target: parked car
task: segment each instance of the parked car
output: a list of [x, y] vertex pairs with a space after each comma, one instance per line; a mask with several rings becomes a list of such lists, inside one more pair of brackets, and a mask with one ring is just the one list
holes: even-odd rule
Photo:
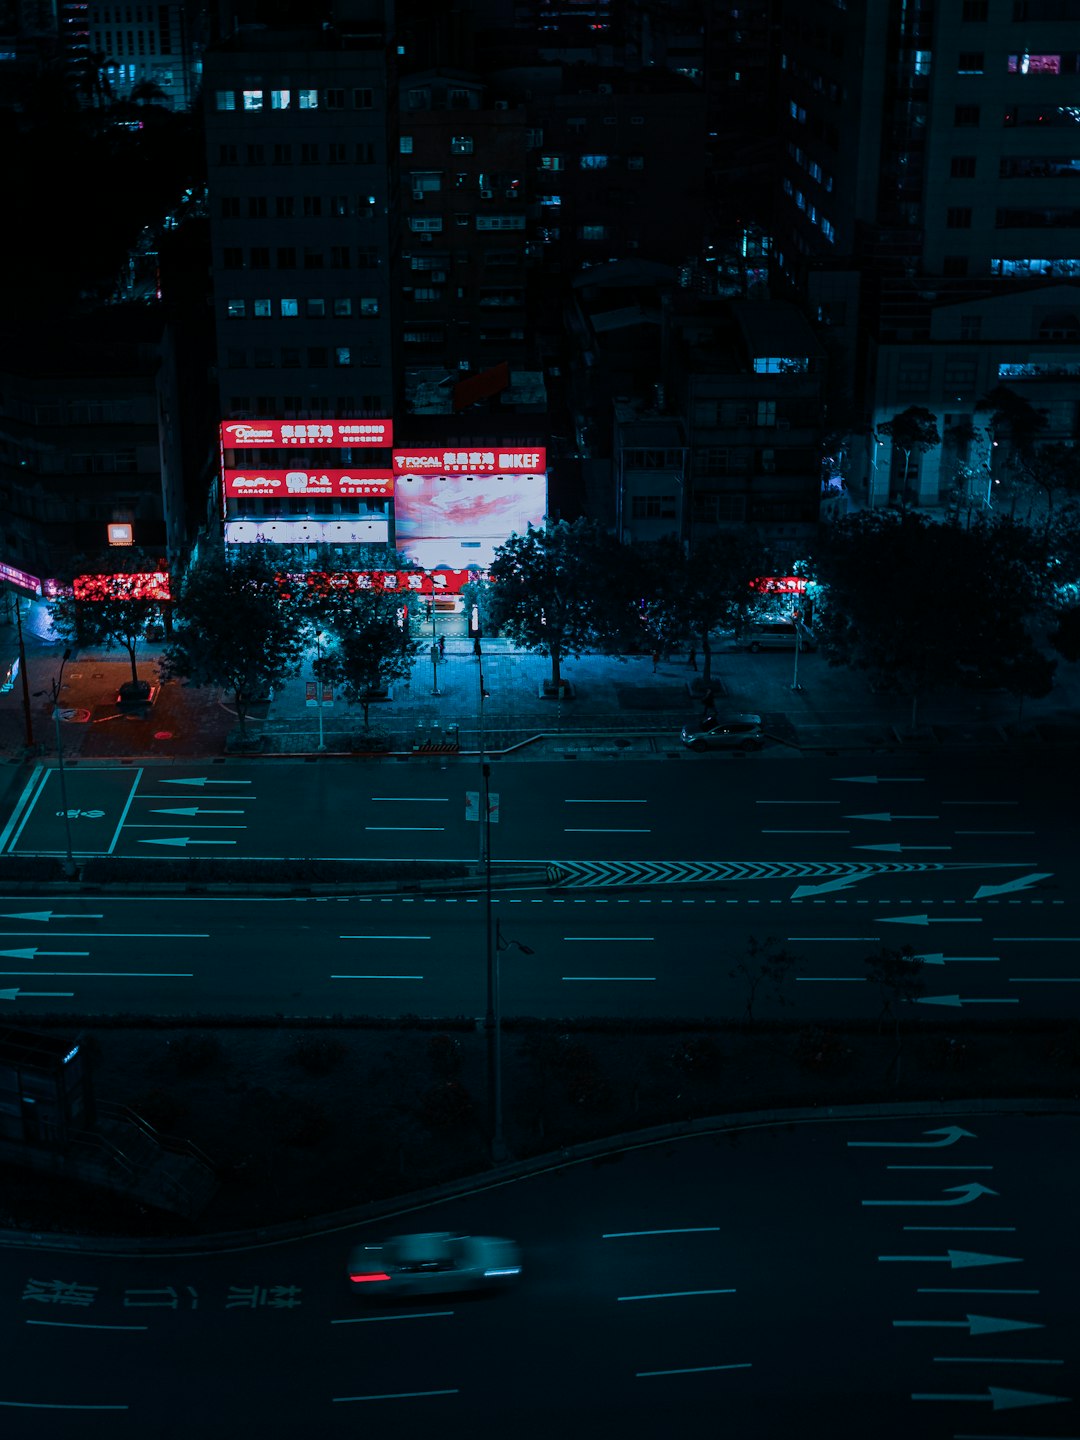
[[755, 652], [763, 650], [795, 650], [797, 642], [802, 649], [809, 651], [817, 650], [817, 643], [812, 631], [799, 621], [779, 621], [775, 622], [761, 622], [750, 625], [742, 634], [737, 643], [738, 647]]
[[746, 751], [760, 749], [764, 739], [761, 716], [756, 714], [737, 714], [717, 717], [697, 725], [684, 726], [681, 733], [682, 743], [697, 753], [712, 749], [738, 749]]
[[448, 1231], [403, 1235], [380, 1244], [355, 1246], [349, 1254], [347, 1272], [349, 1287], [355, 1292], [376, 1300], [424, 1295], [496, 1290], [508, 1287], [520, 1277], [522, 1267], [519, 1247], [512, 1241], [495, 1237], [459, 1235]]

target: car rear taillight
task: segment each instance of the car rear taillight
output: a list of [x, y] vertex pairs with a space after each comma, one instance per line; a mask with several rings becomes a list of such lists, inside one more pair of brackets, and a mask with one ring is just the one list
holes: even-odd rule
[[349, 1279], [353, 1283], [388, 1281], [390, 1277], [388, 1273], [383, 1271], [373, 1272], [350, 1273]]

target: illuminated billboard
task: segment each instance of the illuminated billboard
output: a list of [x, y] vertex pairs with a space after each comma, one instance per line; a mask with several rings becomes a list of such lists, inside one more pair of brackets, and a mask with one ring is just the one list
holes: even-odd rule
[[225, 469], [224, 474], [224, 494], [230, 498], [328, 497], [333, 498], [363, 497], [386, 498], [394, 493], [394, 471], [383, 469], [327, 470]]
[[440, 449], [394, 449], [393, 454], [394, 474], [539, 474], [546, 471], [546, 451], [543, 447], [527, 448], [513, 450], [501, 448], [460, 450]]
[[395, 510], [396, 536], [399, 544], [428, 539], [467, 541], [490, 539], [501, 543], [513, 533], [523, 533], [531, 525], [542, 525], [547, 505], [546, 477], [542, 473], [510, 476], [428, 475], [397, 475], [395, 482]]
[[389, 419], [281, 421], [267, 420], [221, 422], [220, 428], [222, 449], [252, 447], [272, 448], [373, 447], [391, 446], [393, 441], [393, 423]]
[[152, 601], [162, 602], [171, 600], [170, 577], [166, 571], [143, 573], [120, 573], [109, 575], [82, 575], [74, 577], [72, 589], [75, 600], [81, 602], [99, 602], [123, 600]]

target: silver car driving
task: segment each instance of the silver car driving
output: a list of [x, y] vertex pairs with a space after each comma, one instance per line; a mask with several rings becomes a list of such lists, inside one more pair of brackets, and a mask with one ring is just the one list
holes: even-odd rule
[[519, 1248], [513, 1241], [494, 1237], [461, 1235], [447, 1231], [398, 1236], [379, 1245], [356, 1245], [349, 1254], [347, 1276], [350, 1289], [367, 1297], [377, 1299], [502, 1289], [518, 1280], [522, 1268]]
[[747, 751], [759, 749], [764, 741], [761, 716], [756, 714], [735, 714], [712, 717], [698, 725], [688, 725], [681, 730], [681, 742], [696, 753], [712, 749], [736, 749]]

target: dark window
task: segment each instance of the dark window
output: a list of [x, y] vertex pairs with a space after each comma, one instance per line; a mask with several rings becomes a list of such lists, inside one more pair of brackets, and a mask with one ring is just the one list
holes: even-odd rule
[[985, 22], [988, 18], [988, 0], [963, 0], [961, 20], [965, 22]]
[[218, 159], [220, 165], [236, 165], [238, 162], [238, 147], [234, 144], [220, 144]]
[[274, 164], [291, 164], [292, 160], [292, 148], [290, 144], [284, 143], [276, 143], [274, 146]]
[[267, 200], [265, 196], [252, 196], [248, 198], [248, 218], [266, 218], [267, 214]]
[[295, 247], [287, 246], [289, 247], [278, 247], [276, 251], [276, 260], [277, 268], [282, 269], [295, 269], [297, 261], [296, 251]]
[[317, 164], [319, 157], [319, 150], [318, 143], [301, 143], [301, 164]]
[[303, 268], [306, 270], [321, 270], [324, 265], [324, 257], [323, 252], [319, 249], [309, 247], [305, 247], [304, 252], [304, 263]]
[[239, 218], [240, 214], [240, 201], [239, 197], [231, 196], [226, 196], [221, 198], [221, 212], [222, 218]]
[[960, 315], [960, 339], [970, 341], [980, 340], [982, 319], [981, 315]]
[[308, 352], [308, 367], [322, 369], [327, 368], [328, 364], [328, 351], [326, 347], [309, 347]]
[[976, 171], [976, 156], [955, 156], [951, 158], [950, 172], [951, 178], [974, 178]]
[[265, 149], [263, 145], [259, 144], [249, 144], [246, 148], [246, 163], [251, 166], [264, 164]]
[[331, 261], [331, 268], [338, 269], [346, 269], [350, 268], [350, 248], [347, 246], [332, 246], [330, 251]]
[[958, 58], [958, 74], [982, 74], [984, 70], [984, 52], [962, 52]]
[[980, 107], [976, 105], [957, 105], [954, 110], [954, 125], [959, 128], [969, 128], [978, 127], [980, 123]]
[[277, 219], [293, 218], [295, 210], [294, 196], [277, 196], [275, 200], [275, 215]]
[[321, 216], [322, 210], [322, 202], [320, 196], [315, 196], [305, 195], [303, 198], [303, 213], [306, 218], [316, 218]]
[[953, 229], [966, 229], [971, 228], [972, 218], [972, 209], [968, 207], [948, 207], [946, 213], [946, 227]]
[[346, 144], [342, 142], [330, 142], [328, 145], [328, 163], [333, 164], [343, 164], [347, 163], [347, 154], [348, 148]]
[[355, 88], [353, 91], [353, 103], [355, 108], [364, 109], [368, 109], [373, 108], [373, 90], [369, 88]]
[[943, 276], [954, 278], [966, 276], [968, 271], [968, 256], [950, 256], [946, 255], [943, 260]]
[[238, 247], [225, 247], [223, 254], [223, 268], [231, 270], [239, 270], [243, 269], [243, 250]]
[[369, 142], [361, 142], [356, 145], [356, 164], [368, 165], [373, 164], [375, 160], [375, 148], [373, 143]]
[[256, 247], [252, 247], [250, 253], [250, 265], [252, 269], [270, 269], [270, 252], [269, 247], [261, 246]]

